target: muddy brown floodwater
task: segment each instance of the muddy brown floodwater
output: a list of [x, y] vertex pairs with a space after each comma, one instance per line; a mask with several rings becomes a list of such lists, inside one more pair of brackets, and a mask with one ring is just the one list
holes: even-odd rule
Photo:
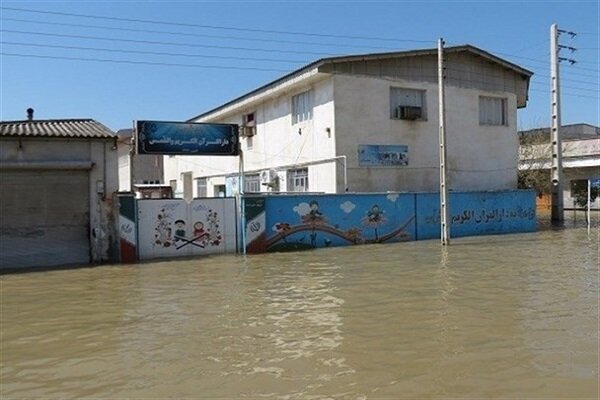
[[354, 399], [449, 398], [599, 398], [599, 360], [598, 337], [599, 285], [598, 230], [575, 229], [545, 230], [536, 233], [458, 239], [444, 252], [436, 241], [362, 246], [242, 257], [230, 256], [1, 276], [1, 398], [100, 398], [301, 399], [350, 398]]

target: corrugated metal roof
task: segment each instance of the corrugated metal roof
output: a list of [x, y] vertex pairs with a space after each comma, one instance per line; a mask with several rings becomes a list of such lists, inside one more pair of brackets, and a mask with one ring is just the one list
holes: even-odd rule
[[50, 120], [0, 121], [0, 137], [48, 137], [71, 138], [98, 138], [102, 139], [109, 138], [116, 138], [115, 134], [108, 128], [102, 124], [91, 119], [63, 119], [59, 120]]

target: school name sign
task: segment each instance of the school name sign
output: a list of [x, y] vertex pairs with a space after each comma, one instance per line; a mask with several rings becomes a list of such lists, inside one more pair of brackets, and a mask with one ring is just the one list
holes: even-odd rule
[[137, 154], [178, 155], [237, 156], [239, 152], [239, 126], [234, 124], [197, 123], [154, 121], [137, 121], [136, 125], [137, 139]]

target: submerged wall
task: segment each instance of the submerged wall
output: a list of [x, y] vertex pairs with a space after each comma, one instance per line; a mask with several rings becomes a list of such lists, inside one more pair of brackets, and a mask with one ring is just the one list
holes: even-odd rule
[[[361, 244], [431, 239], [440, 237], [439, 193], [382, 193], [378, 194], [304, 195], [251, 197], [245, 198], [247, 252], [254, 253]], [[451, 192], [449, 201], [450, 205], [451, 237], [521, 232], [531, 232], [536, 230], [535, 195], [534, 191], [503, 191], [499, 192]]]
[[[247, 196], [243, 199], [245, 230], [239, 229], [241, 223], [235, 198], [195, 199], [189, 203], [180, 199], [134, 199], [130, 196], [120, 197], [120, 218], [121, 256], [123, 262], [160, 258], [165, 258], [237, 252], [239, 243], [246, 243], [247, 253], [257, 253], [376, 243], [387, 243], [440, 238], [439, 194], [435, 193], [389, 193]], [[451, 192], [449, 197], [450, 209], [451, 237], [536, 231], [535, 192], [527, 189], [495, 192]]]

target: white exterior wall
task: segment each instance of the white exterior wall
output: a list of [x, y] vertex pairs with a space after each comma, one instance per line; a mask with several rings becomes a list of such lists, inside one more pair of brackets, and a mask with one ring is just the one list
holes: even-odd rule
[[[439, 191], [439, 160], [438, 107], [437, 84], [393, 80], [362, 76], [334, 75], [337, 155], [345, 154], [348, 158], [348, 172], [349, 190], [357, 192], [370, 191]], [[516, 96], [511, 93], [493, 93], [446, 86], [446, 108], [447, 152], [449, 172], [449, 188], [455, 190], [496, 190], [516, 188], [517, 180], [518, 141], [516, 126]], [[426, 121], [413, 121], [390, 119], [390, 87], [397, 87], [426, 90]], [[362, 168], [358, 166], [358, 144], [408, 145], [409, 165], [402, 167], [392, 167]], [[479, 95], [507, 97], [508, 126], [479, 126], [479, 99]]]
[[[333, 81], [329, 76], [315, 80], [306, 80], [277, 92], [234, 112], [211, 119], [198, 120], [198, 122], [234, 123], [242, 125], [244, 115], [254, 111], [256, 122], [256, 134], [253, 138], [253, 148], [248, 150], [247, 139], [242, 138], [242, 150], [244, 154], [244, 168], [247, 173], [260, 170], [277, 169], [280, 180], [281, 191], [285, 191], [287, 186], [285, 170], [292, 169], [293, 165], [331, 158], [335, 156], [333, 89]], [[207, 188], [207, 196], [217, 196], [213, 191], [214, 185], [225, 185], [225, 174], [238, 174], [239, 166], [238, 157], [182, 156], [164, 156], [165, 183], [177, 179], [177, 193], [183, 189], [182, 173], [191, 172], [194, 180], [199, 177], [208, 177]], [[336, 161], [328, 163], [309, 165], [309, 191], [335, 193], [336, 183], [335, 175]], [[292, 125], [292, 97], [307, 90], [313, 90], [313, 119]], [[197, 189], [194, 181], [193, 197], [197, 197]], [[262, 186], [261, 191], [267, 191], [266, 187]], [[332, 132], [329, 136], [327, 128]]]
[[118, 147], [118, 168], [119, 190], [124, 192], [132, 190], [131, 189], [130, 160], [130, 151], [129, 146], [119, 142]]
[[[163, 183], [163, 157], [156, 155], [134, 155], [133, 159], [134, 169], [134, 184], [143, 184], [149, 181]], [[118, 165], [119, 187], [119, 191], [131, 191], [131, 161], [130, 150], [131, 146], [129, 142], [118, 142]]]

